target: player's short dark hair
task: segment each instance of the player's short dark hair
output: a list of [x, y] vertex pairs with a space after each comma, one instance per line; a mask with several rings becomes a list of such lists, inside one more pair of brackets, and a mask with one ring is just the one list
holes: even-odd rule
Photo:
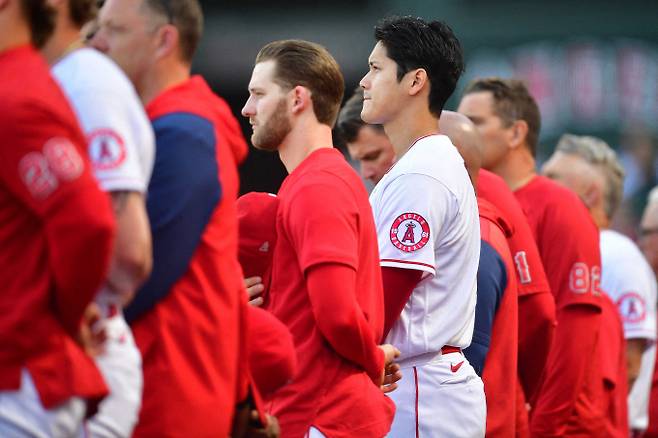
[[53, 33], [55, 25], [55, 10], [49, 6], [47, 0], [20, 0], [20, 5], [23, 16], [30, 27], [32, 44], [38, 48], [43, 46]]
[[430, 81], [429, 108], [432, 114], [438, 118], [446, 102], [453, 92], [460, 77], [464, 70], [463, 51], [460, 43], [449, 26], [442, 21], [434, 21], [428, 22], [422, 19], [409, 16], [386, 18], [375, 27], [375, 39], [383, 44], [387, 52], [387, 56], [397, 63], [397, 77], [399, 82], [410, 70], [421, 68], [425, 70]]
[[200, 4], [198, 0], [145, 0], [144, 2], [150, 10], [157, 13], [166, 19], [168, 23], [174, 25], [177, 29], [179, 33], [179, 40], [181, 56], [183, 61], [191, 63], [197, 48], [203, 32], [203, 13]]
[[339, 65], [330, 53], [322, 45], [302, 40], [282, 40], [269, 43], [261, 49], [256, 58], [256, 64], [270, 60], [275, 60], [274, 81], [282, 87], [289, 90], [297, 86], [303, 86], [310, 90], [314, 113], [320, 123], [333, 127], [344, 94], [344, 80]]
[[477, 92], [490, 92], [493, 99], [493, 109], [496, 115], [501, 118], [507, 128], [517, 120], [524, 120], [528, 126], [528, 132], [526, 138], [526, 142], [532, 155], [536, 156], [541, 123], [540, 111], [536, 102], [528, 90], [523, 81], [512, 79], [504, 79], [495, 77], [477, 79], [468, 84], [464, 91], [464, 95]]
[[69, 12], [71, 20], [76, 26], [81, 27], [96, 18], [99, 6], [98, 0], [69, 0]]
[[363, 127], [368, 126], [383, 133], [383, 125], [379, 124], [366, 124], [361, 117], [361, 113], [363, 106], [363, 101], [364, 93], [362, 87], [357, 87], [354, 91], [352, 96], [346, 101], [339, 113], [333, 134], [335, 145], [342, 148], [346, 148], [347, 144], [355, 141], [360, 131]]

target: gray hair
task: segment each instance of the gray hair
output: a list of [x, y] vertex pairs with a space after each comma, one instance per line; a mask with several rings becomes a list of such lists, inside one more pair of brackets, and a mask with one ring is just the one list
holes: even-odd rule
[[616, 153], [606, 142], [598, 138], [591, 136], [579, 136], [571, 134], [564, 134], [559, 140], [556, 150], [564, 153], [577, 155], [582, 158], [587, 162], [599, 169], [605, 180], [604, 201], [604, 209], [607, 217], [611, 219], [622, 201], [623, 191], [623, 184], [625, 172], [619, 161]]

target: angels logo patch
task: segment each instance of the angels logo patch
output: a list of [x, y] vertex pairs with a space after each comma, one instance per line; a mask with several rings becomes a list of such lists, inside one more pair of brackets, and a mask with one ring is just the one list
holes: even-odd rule
[[93, 164], [96, 169], [105, 170], [114, 168], [120, 165], [126, 159], [126, 148], [123, 139], [114, 131], [110, 129], [99, 129], [92, 132], [89, 137], [89, 154]]
[[393, 245], [400, 250], [406, 252], [412, 252], [421, 249], [428, 243], [430, 236], [430, 230], [429, 225], [425, 219], [420, 215], [415, 213], [404, 213], [394, 220], [390, 230], [390, 239]]
[[646, 316], [646, 305], [642, 296], [634, 292], [628, 292], [619, 297], [616, 304], [624, 322], [635, 323], [643, 321]]

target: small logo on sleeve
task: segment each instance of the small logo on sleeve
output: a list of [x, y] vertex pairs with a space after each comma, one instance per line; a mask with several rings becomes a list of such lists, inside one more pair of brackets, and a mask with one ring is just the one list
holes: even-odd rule
[[646, 303], [642, 296], [635, 292], [628, 292], [619, 297], [616, 304], [624, 322], [633, 323], [644, 321], [646, 317]]
[[420, 215], [415, 213], [404, 213], [394, 220], [390, 230], [390, 239], [393, 245], [400, 250], [406, 252], [411, 252], [416, 251], [422, 248], [428, 243], [430, 236], [430, 230], [429, 225], [425, 219]]
[[126, 157], [126, 148], [123, 139], [114, 131], [110, 129], [99, 129], [92, 132], [89, 136], [89, 154], [95, 169], [104, 170], [115, 168], [122, 164]]

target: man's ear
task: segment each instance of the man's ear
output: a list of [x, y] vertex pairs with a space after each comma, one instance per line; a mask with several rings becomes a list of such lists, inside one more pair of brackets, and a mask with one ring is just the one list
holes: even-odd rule
[[428, 80], [427, 74], [426, 70], [422, 68], [418, 68], [407, 73], [403, 79], [409, 83], [409, 95], [415, 95], [421, 92], [425, 87], [429, 85]]
[[311, 91], [307, 88], [299, 85], [290, 90], [291, 107], [293, 114], [297, 115], [303, 111], [310, 106], [312, 109], [312, 104]]
[[524, 144], [526, 140], [528, 132], [528, 125], [526, 121], [522, 120], [517, 120], [511, 125], [510, 135], [511, 133], [510, 141], [510, 145], [512, 148], [516, 148]]
[[589, 210], [600, 203], [603, 197], [603, 187], [595, 181], [590, 181], [588, 186], [582, 195], [582, 199]]
[[168, 24], [160, 27], [157, 32], [157, 46], [155, 54], [157, 60], [163, 58], [179, 49], [179, 41], [180, 35], [178, 30], [175, 26]]

